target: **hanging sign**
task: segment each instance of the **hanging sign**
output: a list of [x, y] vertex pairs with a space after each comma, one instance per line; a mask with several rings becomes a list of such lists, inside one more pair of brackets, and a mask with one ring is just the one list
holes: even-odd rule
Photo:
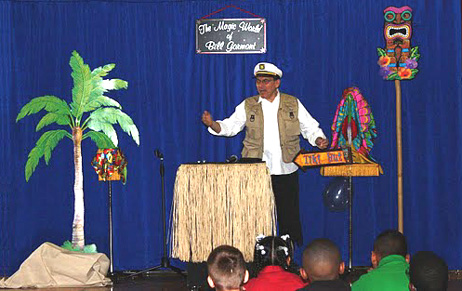
[[196, 21], [196, 53], [201, 54], [221, 54], [266, 53], [266, 20], [263, 18], [249, 18], [247, 19], [200, 19]]
[[329, 165], [346, 164], [352, 164], [351, 151], [348, 147], [346, 149], [319, 151], [307, 152], [302, 149], [295, 157], [293, 161], [295, 164], [304, 170], [309, 167], [316, 167]]

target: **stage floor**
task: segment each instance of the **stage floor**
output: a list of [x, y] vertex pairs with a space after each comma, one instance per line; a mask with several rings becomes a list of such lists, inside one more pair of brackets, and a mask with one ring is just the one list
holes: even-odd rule
[[[125, 279], [121, 279], [113, 284], [113, 286], [87, 288], [89, 287], [63, 288], [65, 287], [57, 288], [27, 289], [13, 289], [16, 290], [65, 291], [114, 291], [112, 290], [123, 291], [127, 290], [136, 291], [188, 291], [186, 279], [175, 273], [167, 271], [160, 271], [147, 274], [135, 278]], [[462, 273], [459, 271], [451, 271], [448, 291], [462, 290]], [[361, 269], [351, 275], [354, 282], [363, 270]], [[5, 290], [13, 290], [11, 289], [2, 289]], [[207, 291], [211, 289], [204, 289]]]

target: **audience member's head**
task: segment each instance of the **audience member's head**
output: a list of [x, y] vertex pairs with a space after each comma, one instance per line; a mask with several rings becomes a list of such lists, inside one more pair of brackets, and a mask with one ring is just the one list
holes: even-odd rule
[[378, 235], [374, 243], [374, 247], [372, 252], [371, 259], [373, 267], [375, 268], [379, 265], [380, 260], [390, 255], [399, 255], [404, 257], [409, 262], [409, 257], [407, 253], [407, 245], [405, 236], [397, 230], [387, 230]]
[[293, 255], [293, 245], [289, 236], [287, 235], [282, 237], [272, 236], [265, 237], [261, 238], [257, 238], [254, 253], [254, 260], [258, 272], [267, 266], [279, 266], [285, 269], [289, 267], [291, 259]]
[[409, 271], [410, 283], [410, 289], [420, 291], [443, 291], [447, 290], [448, 284], [448, 267], [444, 260], [439, 257], [431, 251], [419, 251], [411, 258]]
[[341, 259], [339, 248], [329, 239], [320, 238], [312, 241], [305, 249], [303, 253], [303, 266], [300, 270], [302, 277], [311, 281], [325, 281], [337, 279], [344, 271], [345, 264]]
[[244, 259], [242, 253], [236, 248], [225, 244], [214, 249], [210, 254], [207, 260], [208, 276], [207, 280], [211, 288], [215, 288], [219, 291], [232, 290], [239, 290], [242, 284], [247, 281], [249, 275], [246, 269]]

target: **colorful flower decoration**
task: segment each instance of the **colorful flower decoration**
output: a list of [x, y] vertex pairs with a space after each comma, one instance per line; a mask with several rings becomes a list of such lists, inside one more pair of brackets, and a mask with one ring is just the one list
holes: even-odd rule
[[380, 55], [379, 60], [378, 62], [379, 66], [383, 67], [387, 67], [390, 63], [390, 59], [391, 60], [388, 56], [384, 55], [386, 56], [381, 56]]
[[403, 79], [408, 79], [412, 76], [412, 72], [411, 69], [407, 68], [399, 68], [398, 71], [398, 75]]
[[127, 161], [125, 157], [120, 149], [99, 149], [96, 155], [93, 159], [91, 163], [96, 172], [99, 176], [101, 180], [105, 181], [110, 180], [119, 180], [114, 178], [117, 173], [124, 184], [126, 183], [127, 171]]
[[373, 146], [373, 141], [377, 136], [377, 132], [374, 118], [369, 105], [357, 87], [351, 87], [346, 89], [345, 89], [342, 95], [342, 99], [338, 105], [332, 126], [332, 140], [331, 149], [340, 148], [347, 148], [349, 145], [348, 140], [348, 136], [351, 135], [351, 143], [352, 149], [366, 157], [369, 157], [369, 153]]

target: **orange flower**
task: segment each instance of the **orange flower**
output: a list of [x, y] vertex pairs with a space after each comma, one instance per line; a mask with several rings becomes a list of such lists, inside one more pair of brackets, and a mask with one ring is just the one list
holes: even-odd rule
[[387, 56], [381, 56], [378, 61], [377, 64], [381, 66], [381, 67], [388, 66], [390, 63], [390, 58]]
[[407, 79], [411, 77], [412, 73], [412, 71], [410, 69], [406, 68], [399, 68], [398, 73], [399, 76], [403, 79]]

